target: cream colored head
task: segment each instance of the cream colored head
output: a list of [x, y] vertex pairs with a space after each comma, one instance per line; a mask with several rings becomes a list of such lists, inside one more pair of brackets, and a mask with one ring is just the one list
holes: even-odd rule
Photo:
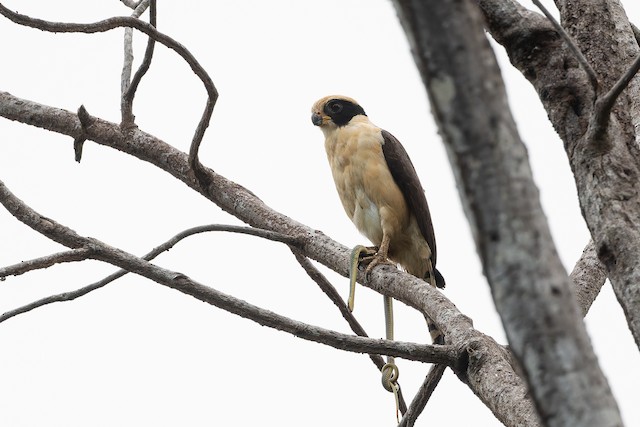
[[364, 109], [352, 98], [340, 95], [331, 95], [322, 98], [314, 103], [312, 110], [312, 123], [320, 127], [323, 131], [329, 128], [336, 128], [348, 124], [352, 118], [359, 115], [366, 116]]

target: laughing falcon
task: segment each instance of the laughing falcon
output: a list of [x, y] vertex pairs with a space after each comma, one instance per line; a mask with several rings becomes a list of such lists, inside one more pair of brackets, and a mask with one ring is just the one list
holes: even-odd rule
[[432, 222], [425, 194], [410, 158], [401, 144], [394, 136], [370, 122], [363, 108], [353, 99], [343, 96], [327, 96], [317, 101], [312, 108], [312, 122], [323, 131], [325, 138], [325, 147], [336, 188], [345, 211], [360, 232], [378, 247], [372, 266], [389, 259], [400, 265], [409, 273], [423, 279], [432, 285], [441, 288], [445, 286], [444, 278], [436, 268], [436, 244]]

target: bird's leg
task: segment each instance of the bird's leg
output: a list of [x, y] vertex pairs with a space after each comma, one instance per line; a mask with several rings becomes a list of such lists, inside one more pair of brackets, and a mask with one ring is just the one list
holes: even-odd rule
[[365, 271], [365, 281], [368, 281], [370, 274], [374, 267], [380, 264], [389, 263], [388, 257], [388, 253], [390, 241], [388, 234], [384, 233], [382, 241], [377, 252], [369, 263]]

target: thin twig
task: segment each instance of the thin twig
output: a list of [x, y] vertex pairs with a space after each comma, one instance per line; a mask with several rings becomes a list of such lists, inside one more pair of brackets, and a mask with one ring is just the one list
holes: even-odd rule
[[[217, 231], [246, 234], [267, 239], [273, 241], [283, 243], [295, 248], [300, 243], [299, 239], [279, 233], [271, 231], [248, 227], [216, 224], [210, 224], [187, 229], [177, 234], [165, 242], [158, 246], [141, 258], [147, 261], [151, 261], [162, 253], [168, 251], [180, 241], [195, 234]], [[115, 272], [99, 281], [70, 292], [66, 292], [46, 297], [6, 312], [0, 316], [0, 323], [11, 318], [51, 303], [71, 301], [103, 287], [130, 272], [122, 269]], [[88, 249], [83, 248], [70, 251], [67, 253], [74, 253], [82, 251], [88, 251]], [[0, 277], [2, 277], [3, 270], [0, 270]], [[14, 273], [4, 274], [7, 275]]]
[[198, 151], [206, 130], [209, 124], [218, 95], [217, 90], [211, 78], [208, 74], [187, 48], [172, 38], [158, 31], [150, 24], [138, 19], [129, 17], [114, 17], [94, 23], [86, 24], [52, 22], [34, 18], [14, 12], [0, 4], [0, 13], [15, 23], [44, 31], [65, 33], [76, 32], [89, 34], [103, 32], [122, 27], [132, 27], [144, 33], [179, 54], [190, 66], [203, 83], [208, 95], [205, 109], [197, 126], [190, 146], [189, 159], [189, 165], [200, 178], [204, 175], [196, 173], [203, 168], [198, 159]]
[[607, 93], [596, 100], [593, 116], [589, 124], [589, 141], [598, 146], [603, 146], [604, 150], [611, 144], [603, 144], [602, 138], [608, 127], [612, 109], [619, 96], [638, 72], [640, 69], [640, 54], [634, 61], [627, 71], [621, 76]]
[[[299, 251], [293, 250], [294, 256], [300, 265], [311, 278], [337, 307], [343, 317], [347, 322], [354, 333], [360, 336], [368, 336], [363, 328], [353, 314], [348, 308], [346, 304], [336, 289], [317, 268], [313, 265], [309, 259], [302, 255]], [[385, 363], [379, 355], [371, 355], [373, 361], [380, 370]]]
[[[312, 264], [310, 260], [297, 251], [292, 249], [293, 254], [301, 266], [309, 276], [329, 298], [339, 310], [344, 319], [345, 319], [354, 333], [359, 336], [368, 337], [366, 332], [349, 309], [344, 301], [336, 289], [322, 273]], [[369, 356], [380, 372], [385, 364], [383, 357], [377, 354], [369, 354]], [[406, 413], [407, 409], [406, 403], [402, 394], [401, 388], [398, 392], [399, 409], [402, 414]]]
[[635, 24], [631, 23], [630, 23], [633, 34], [637, 44], [640, 45], [640, 30]]
[[[148, 37], [147, 45], [142, 63], [136, 72], [132, 80], [130, 80], [133, 59], [132, 46], [132, 28], [125, 28], [125, 62], [123, 66], [121, 97], [122, 124], [125, 128], [134, 124], [134, 119], [132, 103], [138, 86], [142, 78], [149, 69], [154, 51], [155, 41], [152, 37]], [[143, 0], [131, 16], [138, 18], [149, 6], [150, 13], [149, 24], [157, 28], [156, 11], [156, 0]]]
[[25, 261], [12, 265], [6, 267], [0, 268], [0, 280], [5, 280], [6, 277], [11, 275], [16, 276], [38, 269], [44, 269], [60, 263], [64, 263], [82, 261], [90, 258], [92, 251], [87, 248], [78, 248], [49, 255], [38, 258]]
[[427, 403], [436, 387], [439, 383], [446, 369], [446, 365], [436, 364], [431, 367], [423, 383], [411, 403], [408, 410], [404, 415], [398, 427], [412, 427], [420, 414], [422, 413]]
[[552, 24], [556, 30], [565, 41], [587, 74], [595, 94], [597, 95], [599, 90], [599, 84], [597, 75], [578, 47], [571, 37], [560, 24], [539, 0], [532, 0], [533, 2], [542, 12]]
[[137, 1], [137, 2], [133, 0], [121, 0], [121, 2], [131, 9], [136, 9], [141, 2], [145, 0]]

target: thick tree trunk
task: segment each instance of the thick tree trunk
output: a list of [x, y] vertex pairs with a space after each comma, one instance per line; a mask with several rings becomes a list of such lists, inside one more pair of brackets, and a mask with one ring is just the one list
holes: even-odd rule
[[454, 0], [433, 0], [427, 1], [395, 0], [396, 7], [424, 82], [455, 173], [464, 207], [472, 228], [477, 248], [511, 347], [526, 373], [542, 423], [551, 426], [611, 426], [622, 425], [617, 406], [591, 347], [567, 275], [557, 255], [533, 179], [526, 152], [508, 108], [506, 94], [495, 57], [484, 34], [482, 17], [473, 2]]
[[619, 2], [615, 0], [557, 1], [564, 25], [596, 73], [599, 85], [596, 91], [591, 87], [585, 71], [580, 68], [575, 56], [545, 18], [524, 8], [510, 0], [480, 0], [479, 4], [487, 20], [488, 28], [494, 38], [504, 46], [512, 62], [535, 87], [554, 127], [563, 141], [576, 182], [582, 212], [592, 236], [598, 256], [605, 265], [617, 297], [623, 309], [636, 343], [640, 347], [640, 214], [640, 137], [635, 130], [640, 126], [640, 80], [636, 76], [615, 103], [606, 132], [595, 140], [587, 131], [594, 120], [595, 103], [628, 69], [640, 52], [628, 20]]

